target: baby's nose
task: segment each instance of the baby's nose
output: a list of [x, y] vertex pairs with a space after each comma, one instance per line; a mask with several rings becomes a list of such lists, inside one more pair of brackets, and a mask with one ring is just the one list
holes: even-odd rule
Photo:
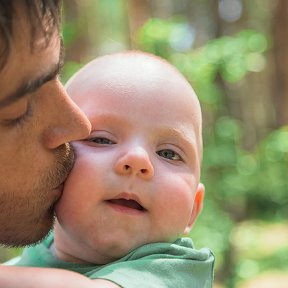
[[124, 154], [121, 158], [119, 158], [115, 165], [115, 170], [118, 174], [123, 175], [135, 175], [145, 180], [147, 180], [151, 179], [154, 175], [154, 169], [150, 159], [149, 155], [146, 150], [140, 147], [136, 147], [132, 149], [131, 149]]

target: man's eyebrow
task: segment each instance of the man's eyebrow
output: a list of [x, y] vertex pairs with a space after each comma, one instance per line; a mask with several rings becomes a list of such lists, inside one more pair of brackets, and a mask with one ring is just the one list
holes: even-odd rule
[[16, 90], [16, 91], [7, 96], [6, 98], [0, 101], [0, 108], [3, 108], [22, 98], [26, 95], [35, 91], [41, 87], [43, 85], [53, 79], [58, 75], [59, 75], [62, 69], [63, 65], [63, 49], [62, 40], [61, 43], [59, 59], [58, 63], [52, 66], [50, 70], [42, 75], [19, 86]]

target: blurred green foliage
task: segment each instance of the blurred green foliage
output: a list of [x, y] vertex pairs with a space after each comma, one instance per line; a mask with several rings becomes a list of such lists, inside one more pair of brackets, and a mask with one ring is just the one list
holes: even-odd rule
[[[249, 220], [254, 221], [259, 219], [271, 222], [282, 221], [288, 218], [287, 197], [288, 183], [287, 179], [288, 155], [288, 128], [286, 127], [274, 132], [256, 146], [255, 151], [248, 151], [243, 148], [242, 141], [244, 133], [240, 120], [234, 118], [227, 110], [227, 100], [224, 92], [223, 85], [235, 85], [250, 73], [260, 72], [265, 66], [265, 53], [268, 48], [268, 42], [265, 35], [251, 30], [245, 30], [232, 37], [224, 37], [213, 40], [202, 47], [185, 51], [178, 51], [171, 44], [173, 40], [173, 32], [184, 20], [176, 18], [170, 20], [152, 19], [147, 22], [138, 34], [139, 48], [165, 58], [178, 68], [192, 84], [200, 100], [204, 114], [204, 124], [206, 115], [209, 119], [204, 126], [204, 154], [202, 172], [202, 180], [206, 188], [206, 194], [204, 210], [190, 235], [197, 245], [210, 247], [216, 255], [216, 272], [220, 274], [219, 278], [229, 277], [229, 281], [225, 280], [227, 287], [234, 287], [236, 279], [243, 279], [243, 275], [247, 272], [251, 276], [264, 269], [281, 268], [288, 269], [287, 253], [288, 245], [284, 250], [285, 254], [278, 252], [271, 259], [266, 257], [252, 260], [248, 257], [240, 258], [236, 261], [231, 235], [238, 223]], [[236, 241], [244, 241], [240, 236]]]

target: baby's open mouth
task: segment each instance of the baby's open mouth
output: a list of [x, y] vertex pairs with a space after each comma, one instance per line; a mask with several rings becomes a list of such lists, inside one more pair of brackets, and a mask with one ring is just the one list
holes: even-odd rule
[[110, 204], [115, 205], [126, 207], [132, 209], [134, 209], [140, 211], [146, 211], [146, 209], [140, 204], [137, 201], [133, 200], [129, 200], [121, 198], [119, 199], [115, 199], [107, 200]]

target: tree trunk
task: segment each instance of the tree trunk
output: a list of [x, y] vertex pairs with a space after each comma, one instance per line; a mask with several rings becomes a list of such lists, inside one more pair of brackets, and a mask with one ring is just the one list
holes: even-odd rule
[[274, 46], [273, 49], [275, 60], [274, 88], [273, 90], [275, 105], [277, 113], [276, 118], [277, 124], [279, 127], [288, 123], [288, 58], [288, 35], [287, 31], [288, 25], [288, 0], [279, 0], [276, 8], [275, 15], [272, 27], [272, 34]]
[[137, 48], [137, 42], [135, 38], [137, 36], [137, 32], [144, 24], [150, 17], [150, 5], [148, 0], [129, 0], [127, 3], [127, 10], [128, 21], [130, 40], [130, 45], [133, 49]]

